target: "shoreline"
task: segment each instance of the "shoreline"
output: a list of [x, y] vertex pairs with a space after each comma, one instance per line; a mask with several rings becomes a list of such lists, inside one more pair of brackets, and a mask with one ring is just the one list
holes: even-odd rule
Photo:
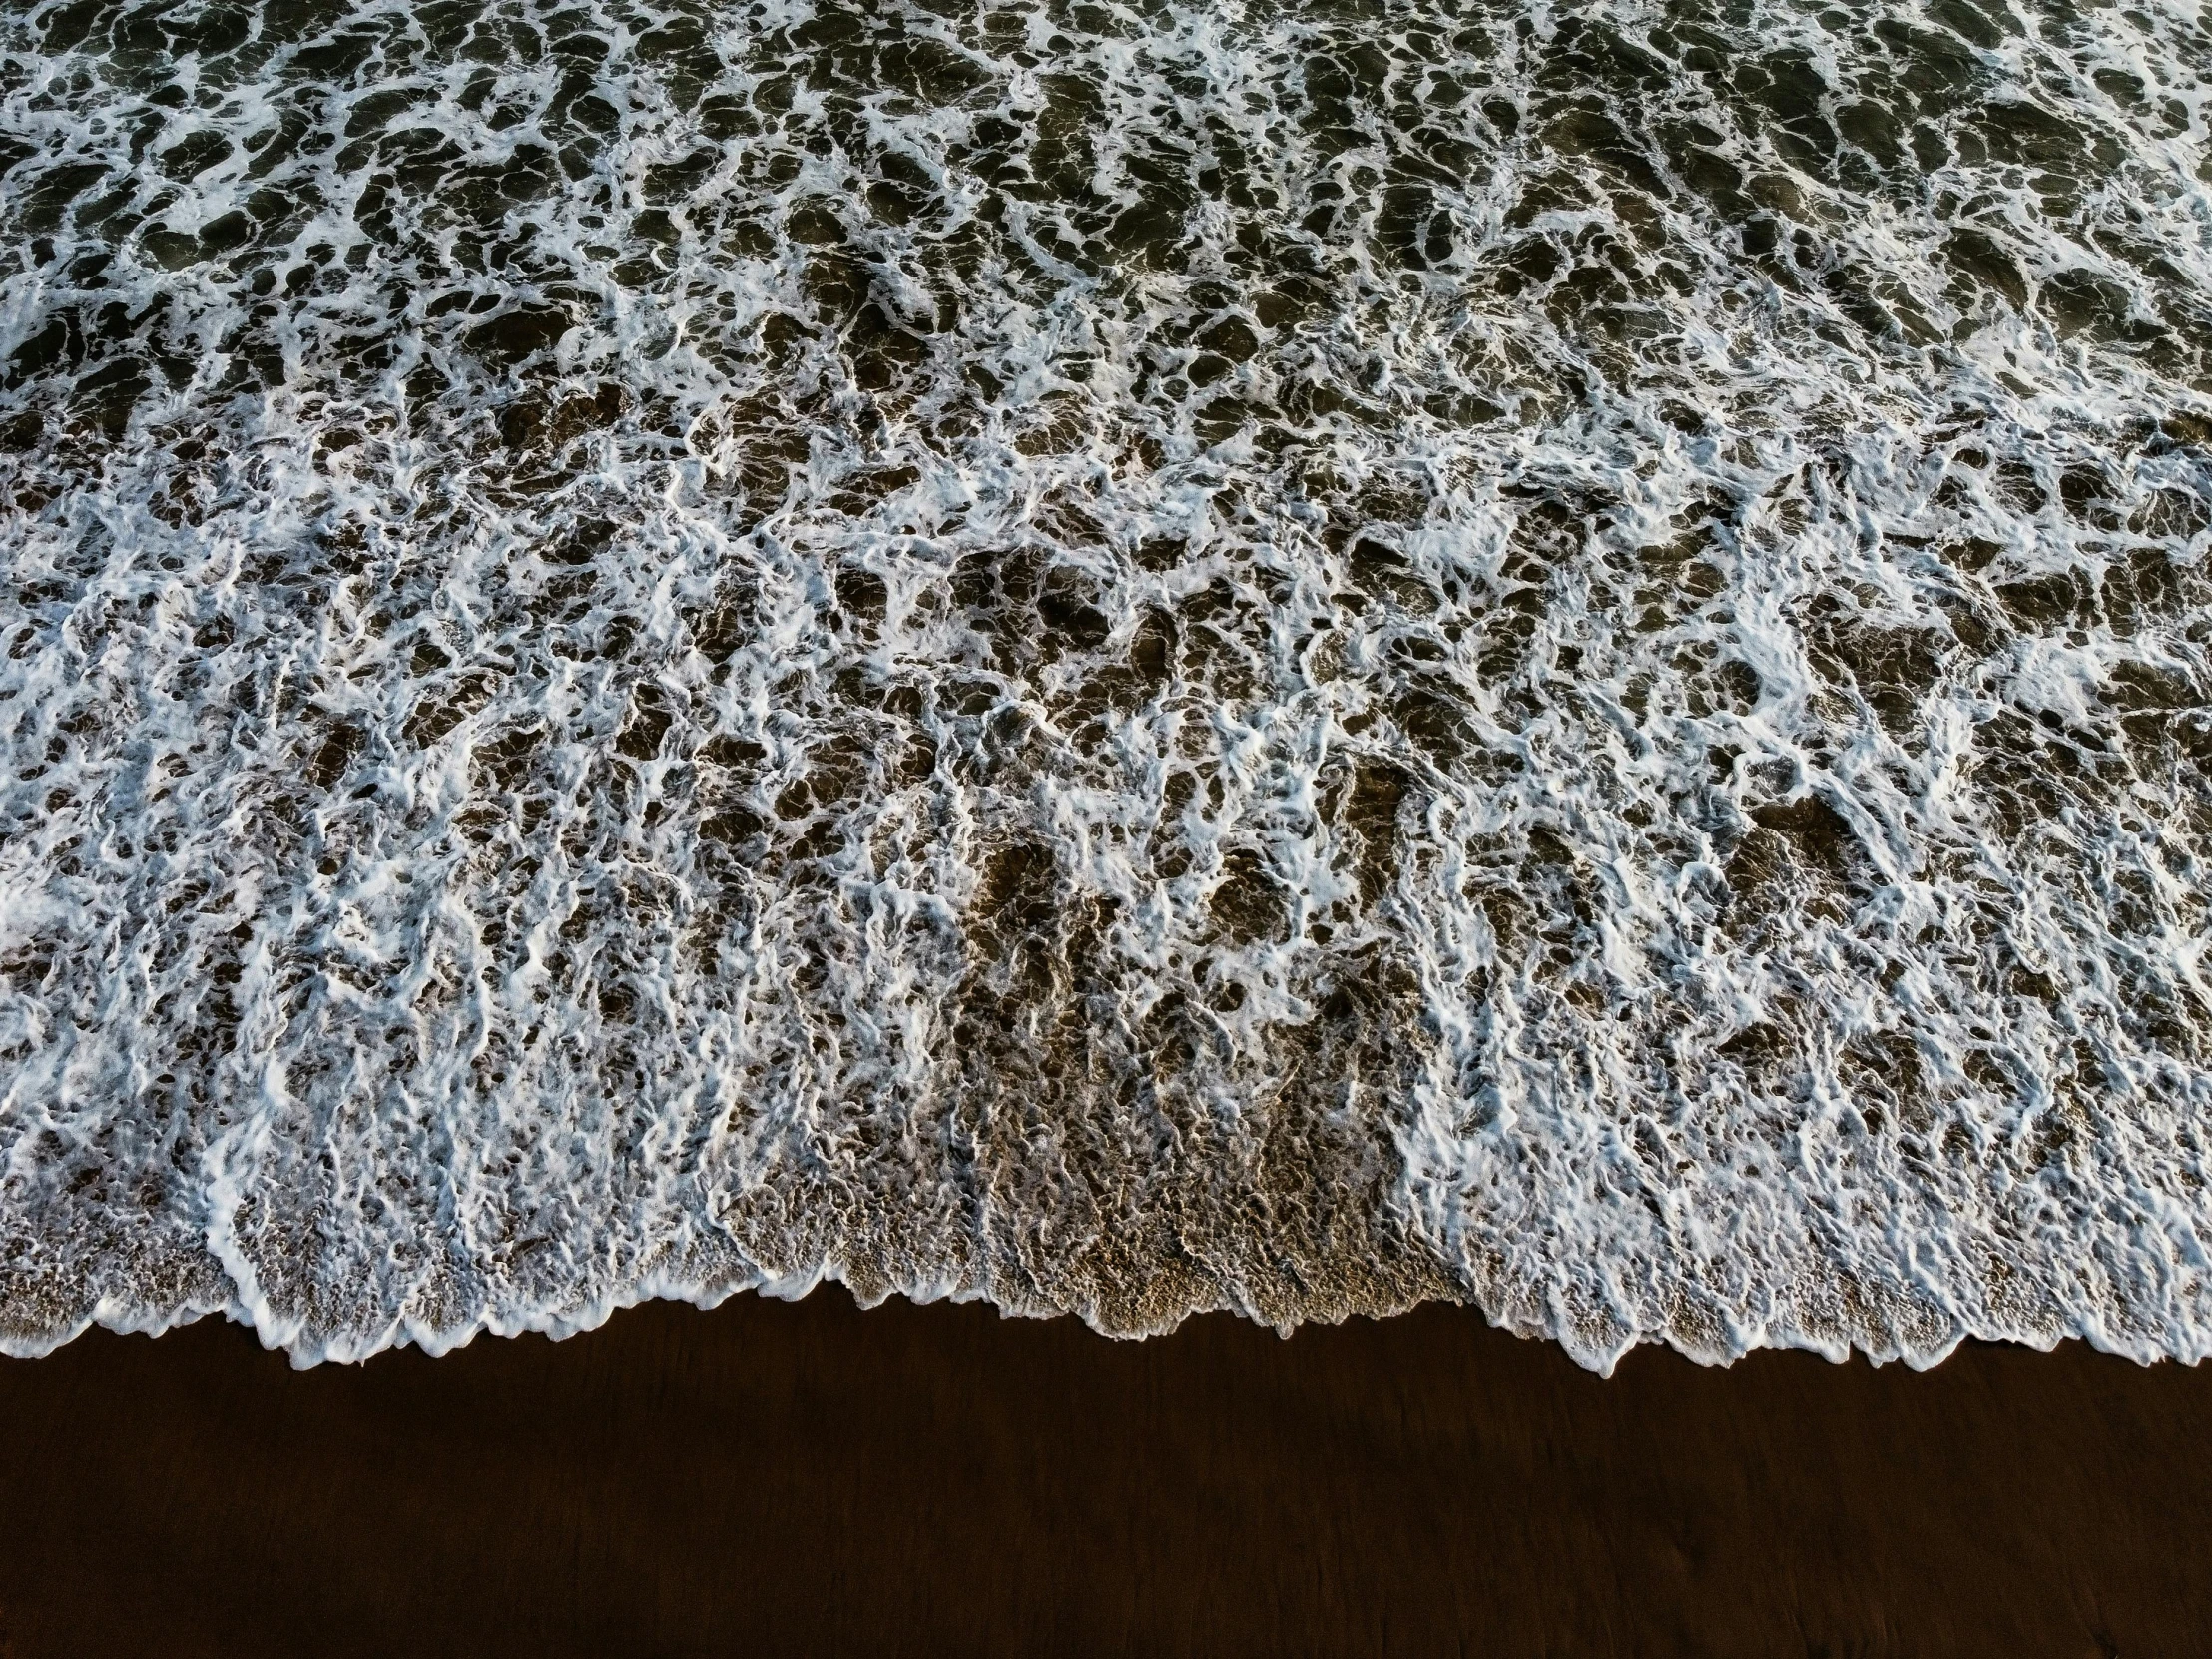
[[713, 1310], [646, 1303], [572, 1339], [483, 1339], [436, 1359], [410, 1349], [298, 1373], [245, 1329], [211, 1319], [152, 1340], [94, 1330], [40, 1361], [0, 1361], [0, 1506], [32, 1521], [0, 1562], [0, 1653], [629, 1653], [818, 1652], [1288, 1653], [2180, 1653], [2212, 1619], [2212, 1577], [2195, 1546], [2212, 1526], [2212, 1368], [2144, 1367], [2069, 1342], [2049, 1353], [1971, 1342], [1927, 1373], [1764, 1350], [1721, 1370], [1639, 1347], [1609, 1380], [1449, 1305], [1279, 1336], [1230, 1315], [1202, 1316], [1163, 1340], [1115, 1344], [1070, 1321], [1005, 1320], [986, 1305], [889, 1303], [865, 1312], [830, 1286], [794, 1304], [741, 1295]]

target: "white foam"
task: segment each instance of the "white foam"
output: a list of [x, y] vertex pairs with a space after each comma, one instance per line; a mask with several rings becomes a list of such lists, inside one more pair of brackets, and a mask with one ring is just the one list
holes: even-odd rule
[[4, 27], [0, 603], [0, 1228], [7, 1351], [227, 1310], [302, 1361], [585, 1325], [636, 1299], [845, 1283], [1150, 1331], [1219, 1305], [1282, 1325], [1457, 1295], [1604, 1368], [1638, 1339], [1721, 1359], [1774, 1342], [1932, 1363], [1968, 1334], [2195, 1359], [2207, 1350], [2205, 848], [2212, 237], [2202, 23], [2186, 8], [2024, 18], [1966, 8], [1754, 6], [1737, 25], [1664, 7], [572, 5], [564, 7], [24, 11]]

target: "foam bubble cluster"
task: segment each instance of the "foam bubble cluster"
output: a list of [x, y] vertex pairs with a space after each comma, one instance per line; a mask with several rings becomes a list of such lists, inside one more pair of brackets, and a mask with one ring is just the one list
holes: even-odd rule
[[2212, 1348], [2212, 992], [2205, 961], [2212, 825], [2212, 36], [2183, 6], [1289, 0], [1265, 4], [736, 0], [43, 0], [0, 20], [0, 1338], [10, 1352], [227, 1309], [301, 1361], [595, 1322], [624, 1301], [844, 1281], [862, 1297], [958, 1295], [1142, 1334], [1219, 1307], [1282, 1326], [1455, 1297], [1603, 1368], [1640, 1339], [1720, 1360], [1769, 1343], [1933, 1361], [1967, 1334], [2197, 1359]]

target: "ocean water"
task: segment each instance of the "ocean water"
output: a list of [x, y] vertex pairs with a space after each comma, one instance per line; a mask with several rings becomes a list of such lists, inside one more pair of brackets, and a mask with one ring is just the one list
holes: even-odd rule
[[1639, 1340], [1719, 1361], [1768, 1344], [1932, 1363], [1969, 1334], [2195, 1360], [2212, 1349], [2212, 988], [2205, 963], [2212, 794], [2212, 39], [2193, 5], [1307, 1], [17, 2], [0, 35], [0, 1348], [36, 1354], [96, 1323], [145, 1330], [224, 1310], [304, 1362], [595, 1322], [624, 1302], [846, 1283], [862, 1298], [960, 1296], [1140, 1335], [1219, 1307], [1282, 1327], [1458, 1298], [1603, 1370]]

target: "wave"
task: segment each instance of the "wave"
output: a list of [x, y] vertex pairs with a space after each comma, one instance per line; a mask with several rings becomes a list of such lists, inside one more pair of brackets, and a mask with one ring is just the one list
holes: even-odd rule
[[2212, 1346], [2205, 860], [2212, 843], [2212, 194], [2203, 24], [2190, 9], [1931, 4], [1032, 3], [195, 3], [157, 10], [86, 0], [21, 7], [0, 28], [0, 1348], [230, 1312], [302, 1362], [594, 1322], [625, 1301], [845, 1282], [862, 1298], [960, 1296], [1140, 1335], [1219, 1307], [1282, 1327], [1458, 1298], [1601, 1369], [1643, 1339], [1721, 1361], [1767, 1343], [1932, 1363], [1968, 1335], [2197, 1360]]

